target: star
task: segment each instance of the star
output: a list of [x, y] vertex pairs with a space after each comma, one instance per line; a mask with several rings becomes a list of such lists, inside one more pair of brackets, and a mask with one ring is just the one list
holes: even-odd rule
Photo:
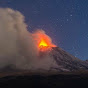
[[69, 19], [66, 20], [69, 21]]
[[70, 14], [71, 17], [74, 15]]

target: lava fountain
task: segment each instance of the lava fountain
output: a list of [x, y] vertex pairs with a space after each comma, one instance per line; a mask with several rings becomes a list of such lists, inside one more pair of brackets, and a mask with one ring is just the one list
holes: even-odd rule
[[51, 47], [56, 47], [56, 45], [52, 43], [52, 39], [44, 32], [46, 31], [40, 30], [39, 30], [34, 33], [33, 34], [35, 41], [36, 39], [38, 49], [41, 51], [45, 51], [49, 49], [51, 49]]

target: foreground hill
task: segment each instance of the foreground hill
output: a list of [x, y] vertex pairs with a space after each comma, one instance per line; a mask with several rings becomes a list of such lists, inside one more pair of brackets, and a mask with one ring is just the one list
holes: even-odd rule
[[87, 88], [88, 86], [88, 74], [84, 73], [86, 74], [64, 74], [52, 75], [48, 76], [42, 75], [20, 75], [8, 76], [0, 78], [0, 88], [7, 88], [7, 87], [11, 88], [15, 87], [14, 88], [18, 87], [16, 88], [20, 87], [19, 88], [21, 87], [26, 88]]

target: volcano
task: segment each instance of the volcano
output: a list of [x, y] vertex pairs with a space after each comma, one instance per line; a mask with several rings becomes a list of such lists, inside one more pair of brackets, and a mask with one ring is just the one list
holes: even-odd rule
[[53, 69], [57, 69], [59, 71], [71, 71], [84, 70], [88, 70], [88, 63], [85, 61], [83, 61], [79, 59], [68, 53], [62, 49], [58, 47], [52, 47], [52, 49], [51, 53], [50, 53], [53, 58], [58, 66], [59, 67]]
[[[33, 70], [39, 72], [45, 72], [43, 71], [48, 72], [68, 72], [77, 71], [84, 70], [88, 70], [88, 62], [87, 61], [83, 61], [68, 53], [62, 49], [58, 47], [52, 47], [44, 51], [40, 51], [40, 59], [44, 59], [41, 61], [32, 68], [32, 72]], [[48, 48], [47, 46], [46, 48]], [[39, 67], [38, 65], [39, 63]]]
[[[29, 70], [25, 70], [27, 71], [33, 72], [36, 73], [48, 73], [46, 72], [50, 73], [53, 72], [51, 73], [57, 72], [55, 73], [63, 72], [67, 72], [82, 71], [87, 71], [88, 69], [88, 63], [87, 61], [83, 61], [79, 59], [68, 53], [62, 49], [58, 47], [47, 47], [45, 48], [48, 48], [44, 50], [45, 47], [42, 47], [41, 48], [40, 52], [39, 55], [40, 53], [39, 59], [41, 59], [37, 62], [35, 63], [37, 64], [33, 64]], [[24, 71], [24, 70], [16, 69], [15, 66], [10, 66], [12, 65], [8, 66], [0, 70], [1, 72], [5, 71], [3, 72], [8, 71], [9, 73], [9, 71], [11, 72], [16, 71], [14, 72], [19, 71]], [[43, 48], [43, 50], [41, 49]]]
[[[51, 50], [50, 48], [44, 51], [40, 51], [40, 59], [42, 60], [35, 65], [33, 66], [32, 67], [30, 70], [26, 70], [12, 69], [15, 67], [8, 66], [2, 69], [2, 72], [0, 74], [1, 79], [0, 80], [1, 87], [5, 88], [4, 87], [7, 83], [8, 85], [8, 87], [13, 85], [17, 87], [18, 86], [25, 86], [25, 85], [29, 87], [32, 86], [32, 88], [41, 87], [46, 88], [44, 87], [55, 88], [59, 88], [57, 87], [64, 88], [72, 88], [76, 87], [80, 88], [84, 88], [84, 85], [87, 86], [88, 82], [88, 63], [87, 61], [83, 61], [73, 56], [62, 49], [58, 47], [51, 47]], [[39, 66], [37, 65], [40, 64]], [[44, 48], [43, 46], [42, 48]], [[48, 48], [47, 46], [46, 48]], [[40, 63], [41, 61], [41, 65]], [[81, 87], [82, 85], [83, 87]], [[48, 56], [50, 57], [47, 57]]]

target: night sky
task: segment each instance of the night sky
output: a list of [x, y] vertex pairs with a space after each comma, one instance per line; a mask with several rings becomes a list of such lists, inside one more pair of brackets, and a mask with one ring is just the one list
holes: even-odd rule
[[73, 55], [83, 60], [84, 60], [88, 59], [88, 0], [0, 0], [0, 7], [2, 7], [7, 8], [5, 7], [11, 8], [15, 10], [17, 10], [21, 12], [25, 17], [25, 22], [26, 22], [28, 26], [28, 30], [31, 32], [39, 28], [45, 30], [48, 35], [52, 38], [54, 43], [58, 46], [62, 48]]

